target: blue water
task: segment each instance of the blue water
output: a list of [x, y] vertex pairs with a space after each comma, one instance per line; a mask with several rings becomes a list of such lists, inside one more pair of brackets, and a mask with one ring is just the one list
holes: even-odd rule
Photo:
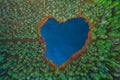
[[61, 23], [57, 22], [54, 18], [49, 18], [45, 24], [41, 27], [40, 32], [42, 36], [46, 43], [46, 51], [45, 56], [51, 61], [55, 64], [59, 66], [63, 64], [65, 62], [76, 52], [82, 49], [85, 44], [86, 41], [88, 37], [88, 33], [90, 29], [89, 30], [89, 26], [88, 24], [83, 18], [77, 17], [78, 18], [73, 18], [65, 22]]

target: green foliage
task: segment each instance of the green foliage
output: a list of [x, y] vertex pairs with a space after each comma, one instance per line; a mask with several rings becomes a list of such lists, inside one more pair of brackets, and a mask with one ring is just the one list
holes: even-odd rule
[[4, 58], [4, 55], [0, 55], [0, 62], [3, 62]]
[[0, 0], [0, 33], [0, 40], [9, 39], [19, 39], [27, 38], [34, 39], [38, 37], [37, 32], [37, 26], [44, 16], [48, 16], [51, 15], [56, 17], [62, 20], [66, 20], [69, 18], [76, 16], [78, 12], [82, 14], [91, 21], [94, 25], [92, 36], [93, 41], [89, 45], [84, 53], [76, 59], [64, 69], [62, 70], [57, 70], [51, 66], [42, 59], [43, 46], [39, 41], [31, 42], [20, 42], [20, 41], [16, 43], [10, 42], [3, 44], [0, 41], [0, 79], [5, 80], [11, 79], [12, 80], [24, 80], [28, 79], [28, 80], [32, 79], [37, 80], [87, 80], [112, 80], [115, 78], [119, 78], [120, 76], [120, 52], [119, 54], [120, 48], [120, 27], [119, 23], [120, 19], [120, 9], [119, 4], [120, 4], [119, 0], [111, 1], [113, 0], [91, 0], [93, 2], [86, 2], [90, 0], [61, 0], [54, 1], [48, 0], [50, 1], [42, 0], [13, 0], [15, 1], [7, 0]]

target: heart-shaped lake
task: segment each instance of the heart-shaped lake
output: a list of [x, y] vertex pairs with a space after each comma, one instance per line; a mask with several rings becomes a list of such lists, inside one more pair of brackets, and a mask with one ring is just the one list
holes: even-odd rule
[[44, 41], [46, 46], [45, 48], [46, 48], [45, 52], [44, 57], [48, 60], [53, 64], [57, 66], [60, 66], [67, 62], [69, 62], [69, 60], [71, 60], [72, 55], [74, 58], [74, 55], [79, 56], [75, 54], [80, 54], [82, 50], [85, 46], [87, 43], [89, 36], [90, 28], [88, 22], [84, 19], [80, 17], [73, 18], [68, 20], [64, 22], [61, 22], [55, 19], [56, 18], [49, 17], [51, 18], [47, 18], [43, 20], [41, 24], [43, 25], [39, 25], [39, 32], [41, 33], [39, 33]]

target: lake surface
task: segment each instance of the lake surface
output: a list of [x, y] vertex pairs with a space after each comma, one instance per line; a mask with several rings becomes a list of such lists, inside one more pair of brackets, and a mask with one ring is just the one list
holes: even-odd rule
[[46, 44], [46, 48], [45, 57], [51, 61], [55, 64], [59, 66], [63, 64], [75, 53], [83, 48], [87, 39], [88, 39], [88, 33], [90, 29], [88, 23], [85, 21], [86, 20], [80, 17], [76, 17], [78, 18], [73, 18], [69, 20], [68, 20], [65, 22], [59, 22], [57, 21], [53, 18], [48, 18], [48, 19], [44, 25], [40, 28], [40, 32]]

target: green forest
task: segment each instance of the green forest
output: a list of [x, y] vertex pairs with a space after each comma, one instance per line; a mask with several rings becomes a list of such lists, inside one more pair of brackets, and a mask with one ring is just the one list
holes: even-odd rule
[[[120, 0], [0, 0], [0, 80], [120, 80]], [[92, 34], [92, 40], [88, 46], [84, 53], [74, 60], [68, 65], [63, 69], [59, 70], [50, 65], [42, 58], [42, 54], [44, 50], [44, 46], [40, 41], [38, 37], [37, 27], [41, 20], [46, 16], [54, 16], [59, 19], [62, 20], [66, 20], [70, 18], [78, 15], [78, 13], [79, 13], [85, 16], [84, 17], [89, 19], [93, 25]]]

